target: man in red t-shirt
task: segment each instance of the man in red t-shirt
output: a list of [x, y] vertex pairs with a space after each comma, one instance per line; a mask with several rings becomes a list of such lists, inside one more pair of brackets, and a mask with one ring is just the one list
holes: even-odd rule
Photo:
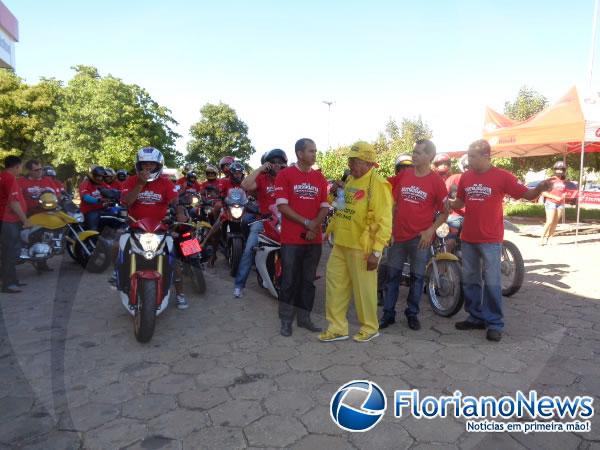
[[279, 172], [275, 182], [275, 192], [276, 204], [282, 215], [281, 232], [281, 243], [282, 277], [279, 295], [279, 315], [281, 322], [281, 336], [291, 336], [293, 318], [297, 314], [297, 325], [317, 333], [321, 330], [312, 323], [310, 316], [314, 302], [316, 269], [320, 259], [322, 247], [321, 225], [329, 210], [327, 198], [327, 182], [321, 172], [311, 169], [315, 163], [317, 150], [313, 140], [304, 137], [295, 143], [296, 164]]
[[[139, 151], [136, 158], [136, 175], [130, 176], [123, 187], [121, 200], [128, 206], [128, 214], [136, 220], [149, 219], [159, 222], [166, 216], [170, 204], [176, 204], [178, 196], [175, 184], [167, 177], [161, 176], [164, 163], [164, 157], [158, 149], [151, 147], [146, 147]], [[177, 309], [183, 310], [188, 308], [188, 304], [183, 293], [181, 283], [175, 282]], [[177, 263], [174, 268], [177, 280], [182, 277], [181, 266]], [[116, 271], [120, 270], [117, 266]]]
[[504, 324], [503, 320], [501, 276], [501, 254], [504, 230], [503, 221], [503, 200], [506, 194], [516, 199], [521, 198], [532, 200], [551, 187], [551, 181], [547, 180], [538, 184], [535, 189], [530, 189], [519, 183], [516, 177], [507, 171], [491, 166], [491, 145], [485, 140], [478, 140], [469, 145], [468, 153], [469, 170], [463, 174], [458, 186], [456, 199], [450, 202], [453, 209], [465, 208], [464, 222], [461, 234], [462, 248], [463, 292], [465, 299], [465, 310], [470, 314], [466, 320], [455, 324], [458, 330], [487, 329], [487, 339], [496, 342], [501, 340]]
[[43, 169], [41, 163], [37, 160], [30, 160], [26, 162], [25, 167], [27, 171], [27, 177], [18, 178], [18, 182], [25, 200], [27, 209], [26, 212], [28, 216], [43, 211], [43, 210], [39, 204], [39, 196], [46, 191], [50, 190], [58, 196], [57, 187], [53, 180], [47, 177], [43, 177]]
[[191, 204], [193, 194], [194, 195], [200, 196], [202, 189], [202, 185], [197, 181], [198, 177], [195, 171], [189, 171], [186, 176], [179, 179], [176, 183], [175, 187], [177, 191], [179, 196], [182, 200], [184, 204]]
[[393, 245], [389, 248], [387, 257], [388, 279], [385, 290], [383, 314], [379, 324], [380, 330], [395, 322], [395, 307], [398, 297], [399, 285], [405, 261], [410, 260], [411, 278], [405, 313], [409, 327], [414, 330], [420, 329], [418, 315], [420, 310], [419, 305], [423, 290], [426, 263], [429, 257], [429, 248], [436, 229], [447, 220], [448, 214], [446, 206], [447, 190], [440, 176], [431, 170], [431, 164], [436, 152], [435, 145], [430, 140], [422, 139], [415, 143], [412, 156], [414, 167], [401, 171], [391, 181], [395, 206], [393, 229]]
[[108, 187], [104, 182], [104, 178], [106, 173], [103, 167], [94, 165], [90, 169], [86, 178], [79, 186], [79, 193], [81, 201], [80, 206], [80, 210], [84, 215], [86, 228], [90, 230], [98, 230], [100, 223], [100, 215], [105, 206], [104, 198], [100, 190]]
[[[246, 177], [242, 181], [240, 186], [247, 192], [255, 192], [259, 210], [262, 215], [270, 214], [270, 206], [275, 205], [275, 180], [278, 173], [287, 166], [287, 156], [283, 150], [279, 149], [274, 149], [265, 154], [265, 163]], [[262, 222], [255, 222], [250, 225], [248, 237], [246, 241], [245, 248], [236, 274], [233, 294], [235, 298], [240, 298], [250, 272], [252, 265], [254, 250], [258, 243], [258, 236], [264, 229]]]
[[63, 192], [65, 192], [65, 187], [64, 183], [58, 180], [56, 170], [52, 166], [48, 165], [43, 167], [43, 177], [49, 180], [54, 185], [54, 189], [58, 198], [60, 198]]
[[16, 178], [20, 174], [22, 160], [18, 157], [11, 155], [4, 159], [4, 169], [0, 174], [0, 240], [2, 287], [2, 293], [17, 293], [21, 292], [16, 270], [16, 264], [19, 257], [21, 246], [20, 232], [22, 227], [29, 227], [30, 225], [25, 213], [26, 209], [26, 204]]

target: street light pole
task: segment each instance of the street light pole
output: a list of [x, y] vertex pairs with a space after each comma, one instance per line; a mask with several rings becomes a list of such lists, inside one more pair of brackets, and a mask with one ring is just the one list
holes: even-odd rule
[[330, 131], [331, 111], [331, 106], [334, 102], [329, 100], [325, 100], [321, 102], [325, 104], [328, 106], [328, 116], [327, 127], [327, 131], [328, 137], [327, 135], [328, 146], [328, 150], [331, 150], [330, 137]]

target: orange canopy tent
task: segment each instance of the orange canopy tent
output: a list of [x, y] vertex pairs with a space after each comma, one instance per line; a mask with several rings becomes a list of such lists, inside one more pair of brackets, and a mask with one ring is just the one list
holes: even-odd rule
[[[490, 108], [486, 108], [483, 138], [489, 141], [492, 148], [492, 156], [497, 157], [521, 157], [551, 155], [564, 155], [571, 153], [581, 152], [581, 165], [578, 196], [581, 197], [584, 156], [585, 152], [600, 152], [600, 97], [593, 95], [581, 98], [576, 87], [572, 87], [567, 93], [554, 104], [528, 119], [520, 122], [512, 120]], [[579, 224], [579, 202], [577, 212], [577, 221]]]
[[493, 157], [519, 157], [566, 154], [580, 152], [583, 146], [586, 152], [600, 152], [600, 98], [582, 100], [576, 88], [572, 87], [563, 97], [554, 104], [525, 121], [514, 121], [490, 108], [486, 108], [483, 137], [491, 143]]

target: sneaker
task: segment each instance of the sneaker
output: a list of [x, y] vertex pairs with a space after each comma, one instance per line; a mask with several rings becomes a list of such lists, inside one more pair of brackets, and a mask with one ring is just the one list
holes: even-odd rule
[[354, 341], [364, 343], [362, 342], [367, 342], [379, 336], [381, 334], [378, 332], [370, 333], [370, 334], [363, 331], [360, 331], [360, 332], [354, 335], [353, 338]]
[[236, 298], [241, 298], [243, 294], [242, 292], [242, 288], [236, 288], [238, 287], [234, 288], [233, 296]]
[[465, 321], [457, 322], [455, 324], [455, 328], [459, 330], [470, 330], [481, 329], [485, 329], [486, 327], [484, 323], [477, 323], [466, 320]]
[[321, 333], [320, 334], [318, 338], [320, 341], [325, 342], [339, 341], [348, 339], [349, 337], [348, 335], [344, 335], [331, 332], [327, 330]]
[[487, 332], [486, 336], [487, 340], [495, 342], [499, 342], [501, 340], [502, 336], [502, 332], [498, 330], [490, 329]]
[[415, 331], [420, 330], [421, 327], [420, 322], [416, 316], [408, 316], [407, 319], [408, 325], [410, 329], [415, 330]]
[[184, 295], [180, 294], [181, 295], [177, 295], [176, 299], [176, 303], [177, 309], [183, 310], [188, 308], [189, 305], [188, 304]]

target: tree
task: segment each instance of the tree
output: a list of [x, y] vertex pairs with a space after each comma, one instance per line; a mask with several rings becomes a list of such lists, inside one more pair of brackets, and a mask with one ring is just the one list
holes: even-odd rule
[[191, 126], [190, 131], [192, 138], [187, 145], [188, 154], [186, 156], [186, 161], [203, 167], [209, 164], [217, 165], [222, 156], [232, 156], [244, 163], [246, 163], [255, 150], [248, 136], [248, 127], [237, 115], [235, 110], [228, 105], [221, 102], [217, 104], [206, 103], [200, 110], [201, 120]]
[[2, 159], [9, 154], [19, 155], [26, 159], [35, 158], [42, 158], [46, 150], [45, 141], [49, 131], [53, 128], [56, 121], [56, 110], [62, 99], [62, 82], [52, 79], [42, 79], [38, 84], [29, 86], [25, 83], [11, 71], [2, 68], [0, 72], [0, 155]]
[[504, 108], [504, 114], [508, 117], [514, 120], [522, 121], [526, 120], [541, 111], [547, 106], [548, 102], [545, 96], [544, 96], [533, 89], [523, 85], [520, 89], [514, 102], [506, 101]]
[[85, 171], [92, 164], [114, 167], [132, 167], [137, 149], [146, 146], [152, 146], [162, 150], [167, 165], [179, 164], [182, 157], [175, 149], [175, 139], [180, 136], [170, 128], [178, 123], [171, 116], [169, 110], [155, 102], [143, 88], [125, 83], [121, 80], [112, 76], [101, 77], [95, 67], [79, 65], [73, 68], [76, 73], [64, 89], [63, 96], [64, 101], [58, 106], [56, 124], [49, 133], [46, 142], [47, 152], [55, 164], [72, 164], [79, 171]]
[[[416, 119], [403, 118], [399, 126], [391, 117], [386, 124], [384, 132], [380, 132], [376, 140], [372, 143], [375, 148], [377, 156], [377, 161], [379, 165], [378, 172], [385, 176], [393, 175], [395, 171], [395, 161], [398, 156], [403, 153], [412, 153], [412, 149], [415, 142], [420, 139], [428, 139], [432, 137], [432, 131], [420, 116]], [[319, 152], [317, 159], [317, 164], [321, 169], [325, 176], [330, 179], [339, 179], [347, 167], [347, 153], [350, 146], [345, 146], [326, 152]]]

